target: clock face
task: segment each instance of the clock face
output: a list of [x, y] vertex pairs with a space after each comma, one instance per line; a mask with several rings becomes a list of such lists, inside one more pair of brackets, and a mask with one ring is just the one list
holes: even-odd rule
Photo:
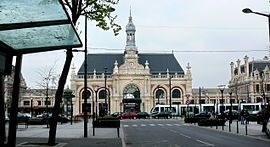
[[130, 62], [129, 65], [132, 66], [135, 64], [132, 62]]

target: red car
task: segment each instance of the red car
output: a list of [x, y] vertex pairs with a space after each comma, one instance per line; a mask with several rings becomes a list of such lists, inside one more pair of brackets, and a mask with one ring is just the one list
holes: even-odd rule
[[121, 120], [122, 119], [136, 119], [138, 117], [137, 113], [133, 112], [126, 112], [120, 115]]
[[[80, 113], [75, 116], [77, 117], [84, 117], [85, 116], [84, 113]], [[89, 118], [93, 115], [88, 112], [86, 116]]]

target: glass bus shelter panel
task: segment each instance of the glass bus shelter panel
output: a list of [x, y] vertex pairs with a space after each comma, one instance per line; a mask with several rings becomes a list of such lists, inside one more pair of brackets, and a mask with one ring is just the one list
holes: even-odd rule
[[61, 4], [60, 4], [58, 0], [0, 0], [0, 12], [1, 10], [0, 16], [0, 20], [1, 24], [5, 24], [24, 23], [30, 22], [49, 21], [64, 20], [68, 20], [68, 18]]
[[10, 30], [0, 31], [0, 40], [4, 42], [15, 50], [24, 53], [40, 52], [43, 51], [55, 50], [55, 48], [60, 48], [64, 49], [66, 47], [77, 47], [81, 46], [81, 42], [75, 31], [74, 27], [70, 24], [65, 24], [61, 25], [47, 26], [41, 27], [37, 27], [21, 29]]

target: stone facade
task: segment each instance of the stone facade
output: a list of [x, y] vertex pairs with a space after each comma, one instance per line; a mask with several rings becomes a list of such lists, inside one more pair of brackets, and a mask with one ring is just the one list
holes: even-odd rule
[[242, 102], [255, 103], [260, 102], [264, 104], [269, 102], [270, 86], [270, 72], [269, 68], [270, 64], [270, 60], [266, 57], [261, 60], [257, 60], [249, 61], [249, 57], [245, 56], [244, 58], [244, 62], [241, 66], [241, 61], [238, 59], [236, 62], [236, 66], [232, 61], [230, 65], [231, 69], [231, 78], [229, 82], [229, 88], [233, 89], [234, 93], [235, 99], [238, 102]]

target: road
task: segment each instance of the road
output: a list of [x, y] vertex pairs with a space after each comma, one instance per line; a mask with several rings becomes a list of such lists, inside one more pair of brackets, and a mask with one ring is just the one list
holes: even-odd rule
[[143, 119], [139, 120], [120, 120], [123, 127], [124, 135], [124, 140], [126, 147], [194, 147], [203, 146], [232, 147], [252, 147], [256, 146], [261, 147], [269, 147], [270, 141], [263, 140], [254, 138], [247, 136], [228, 133], [212, 129], [200, 127], [190, 124], [185, 124], [182, 120], [170, 119], [148, 119], [144, 120]]

